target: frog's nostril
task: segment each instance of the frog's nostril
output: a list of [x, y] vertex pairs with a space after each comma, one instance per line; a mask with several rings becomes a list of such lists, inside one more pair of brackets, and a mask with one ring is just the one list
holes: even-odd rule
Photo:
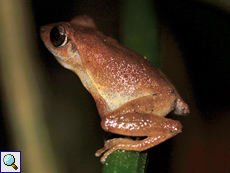
[[40, 31], [44, 33], [46, 30], [43, 26], [42, 28], [41, 26]]

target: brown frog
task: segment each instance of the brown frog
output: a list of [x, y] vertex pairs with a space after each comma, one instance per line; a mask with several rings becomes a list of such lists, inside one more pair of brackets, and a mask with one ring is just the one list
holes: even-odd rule
[[96, 152], [96, 157], [105, 152], [100, 161], [104, 162], [108, 155], [118, 149], [127, 150], [142, 151], [154, 146], [168, 139], [181, 132], [182, 126], [180, 122], [170, 119], [164, 117], [173, 110], [177, 115], [185, 115], [189, 113], [189, 106], [183, 101], [174, 87], [167, 79], [163, 73], [156, 68], [142, 56], [118, 43], [115, 39], [106, 36], [99, 32], [95, 24], [92, 19], [86, 16], [78, 16], [69, 22], [62, 22], [50, 24], [41, 27], [41, 37], [45, 45], [48, 49], [56, 58], [60, 64], [76, 73], [78, 75], [86, 89], [91, 93], [96, 103], [97, 108], [101, 118], [101, 126], [105, 131], [126, 136], [147, 136], [145, 139], [137, 141], [129, 138], [115, 138], [107, 141], [104, 147]]

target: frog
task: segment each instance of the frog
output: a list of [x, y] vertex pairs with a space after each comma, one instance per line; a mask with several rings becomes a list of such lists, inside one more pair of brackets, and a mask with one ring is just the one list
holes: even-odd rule
[[[51, 23], [40, 28], [40, 35], [45, 46], [54, 56], [61, 65], [77, 74], [85, 88], [90, 92], [95, 101], [98, 112], [101, 118], [101, 126], [104, 131], [114, 134], [122, 135], [123, 137], [114, 138], [106, 141], [104, 147], [98, 150], [95, 155], [101, 156], [101, 162], [104, 163], [107, 157], [116, 150], [128, 150], [141, 152], [155, 146], [176, 135], [182, 131], [182, 125], [179, 121], [164, 117], [172, 111], [178, 115], [187, 115], [190, 111], [188, 106], [179, 95], [176, 89], [163, 72], [153, 66], [145, 57], [126, 47], [121, 44], [116, 40], [108, 36], [99, 31], [93, 19], [85, 15], [78, 15], [68, 22]], [[131, 137], [141, 137], [141, 140], [135, 140]]]

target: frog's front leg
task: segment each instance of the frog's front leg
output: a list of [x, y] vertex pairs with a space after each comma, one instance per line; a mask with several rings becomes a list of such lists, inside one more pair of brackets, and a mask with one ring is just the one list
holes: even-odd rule
[[108, 155], [118, 149], [138, 151], [142, 151], [152, 147], [172, 137], [178, 133], [181, 132], [182, 126], [179, 121], [174, 120], [161, 117], [152, 114], [140, 113], [128, 113], [123, 115], [115, 115], [105, 116], [102, 120], [101, 124], [104, 130], [113, 133], [129, 136], [147, 136], [147, 138], [139, 141], [135, 141], [130, 139], [120, 138], [116, 138], [107, 141], [104, 147], [96, 152], [96, 156], [100, 156], [104, 151], [108, 150], [101, 159], [102, 162], [104, 162]]

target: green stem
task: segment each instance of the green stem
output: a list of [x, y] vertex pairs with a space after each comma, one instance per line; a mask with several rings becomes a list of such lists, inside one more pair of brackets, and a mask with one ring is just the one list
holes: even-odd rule
[[144, 173], [145, 171], [146, 160], [147, 156], [147, 151], [143, 152], [127, 151], [118, 150], [116, 151], [107, 157], [106, 161], [103, 166], [102, 173], [111, 173], [115, 172], [120, 173]]

